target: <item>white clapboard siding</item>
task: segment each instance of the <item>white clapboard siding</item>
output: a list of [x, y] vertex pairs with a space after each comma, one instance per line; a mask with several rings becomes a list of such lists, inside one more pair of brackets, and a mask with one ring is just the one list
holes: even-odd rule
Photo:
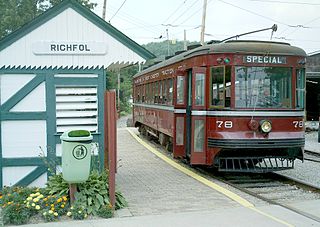
[[56, 98], [56, 102], [62, 103], [65, 102], [65, 103], [72, 102], [95, 102], [97, 101], [97, 97], [94, 95], [85, 95], [81, 96], [57, 96]]
[[44, 187], [44, 186], [47, 181], [47, 173], [45, 173], [43, 174], [30, 184], [29, 183], [28, 187]]
[[12, 112], [28, 112], [46, 111], [45, 89], [45, 82], [43, 82], [32, 91], [19, 102], [11, 109], [9, 110]]
[[68, 130], [72, 130], [81, 129], [88, 130], [92, 132], [96, 132], [98, 128], [98, 119], [97, 112], [98, 114], [97, 97], [97, 88], [88, 86], [89, 87], [77, 86], [79, 87], [58, 86], [56, 89], [56, 118], [57, 132], [64, 132]]
[[[17, 65], [42, 67], [46, 66], [49, 67], [54, 66], [61, 67], [87, 67], [98, 66], [106, 68], [111, 64], [118, 61], [129, 62], [144, 62], [145, 60], [131, 49], [97, 26], [72, 8], [68, 8], [32, 31], [9, 46], [0, 51], [0, 66]], [[106, 45], [107, 51], [103, 54], [83, 55], [85, 54], [65, 55], [35, 54], [34, 46], [38, 47], [40, 42], [72, 42], [84, 42], [102, 43]]]
[[93, 109], [97, 109], [97, 103], [74, 103], [71, 102], [67, 103], [57, 103], [56, 106], [57, 111], [62, 110], [80, 110]]
[[73, 130], [87, 130], [91, 132], [96, 132], [98, 128], [97, 125], [93, 125], [95, 126], [61, 126], [57, 127], [57, 131], [58, 133], [62, 133], [66, 131]]
[[80, 117], [96, 117], [97, 115], [97, 111], [93, 111], [89, 110], [85, 111], [76, 111], [78, 110], [70, 111], [65, 110], [63, 111], [58, 111], [56, 114], [57, 118], [63, 118]]
[[47, 152], [47, 138], [46, 134], [47, 130], [45, 120], [22, 120], [18, 121], [1, 121], [1, 129], [2, 157], [5, 158], [30, 157], [37, 157], [44, 152], [45, 156]]
[[96, 95], [97, 91], [97, 88], [95, 87], [57, 87], [56, 90], [56, 95], [89, 95], [91, 94]]
[[[5, 167], [2, 169], [3, 173], [3, 186], [12, 186], [22, 179], [30, 173], [35, 169], [38, 167], [30, 166], [25, 166], [23, 167]], [[44, 184], [40, 185], [43, 186], [43, 185]]]
[[1, 104], [3, 104], [18, 91], [36, 76], [33, 74], [0, 74], [0, 92]]
[[57, 119], [57, 125], [61, 126], [64, 125], [93, 125], [97, 124], [97, 119], [95, 118], [74, 118], [70, 119], [66, 118], [68, 119]]
[[96, 74], [57, 74], [53, 77], [62, 78], [96, 78], [99, 76]]

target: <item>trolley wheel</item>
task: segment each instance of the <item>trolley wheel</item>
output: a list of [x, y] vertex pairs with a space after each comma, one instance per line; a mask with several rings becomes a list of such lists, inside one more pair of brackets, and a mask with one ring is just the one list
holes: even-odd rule
[[144, 136], [147, 136], [148, 133], [146, 127], [144, 125], [140, 125], [139, 130], [140, 134]]
[[159, 133], [159, 141], [162, 146], [166, 146], [168, 142], [168, 138], [167, 135], [163, 134], [164, 133]]

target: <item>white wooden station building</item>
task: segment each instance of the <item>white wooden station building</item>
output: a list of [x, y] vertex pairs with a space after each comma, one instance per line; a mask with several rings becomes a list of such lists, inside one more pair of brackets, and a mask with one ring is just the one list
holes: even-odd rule
[[154, 55], [126, 36], [114, 27], [74, 0], [66, 0], [50, 9], [18, 30], [12, 33], [0, 41], [0, 101], [1, 107], [0, 124], [0, 187], [18, 185], [43, 186], [52, 170], [58, 168], [61, 162], [61, 147], [60, 136], [63, 131], [74, 129], [83, 129], [90, 130], [97, 146], [96, 153], [96, 162], [103, 165], [104, 137], [104, 95], [106, 83], [105, 71], [108, 67], [112, 67], [141, 62], [154, 57]]

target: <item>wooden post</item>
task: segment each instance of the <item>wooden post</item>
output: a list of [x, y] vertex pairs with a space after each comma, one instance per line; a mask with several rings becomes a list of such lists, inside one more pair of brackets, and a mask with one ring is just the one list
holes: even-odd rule
[[105, 94], [105, 128], [104, 126], [105, 132], [105, 149], [104, 153], [105, 157], [105, 168], [107, 168], [109, 172], [109, 199], [113, 209], [115, 208], [115, 180], [117, 152], [116, 147], [117, 143], [116, 126], [117, 117], [116, 102], [116, 95], [115, 91], [107, 91]]
[[75, 200], [75, 196], [74, 195], [76, 191], [77, 193], [77, 185], [73, 183], [74, 184], [69, 184], [69, 193], [71, 205], [73, 204]]

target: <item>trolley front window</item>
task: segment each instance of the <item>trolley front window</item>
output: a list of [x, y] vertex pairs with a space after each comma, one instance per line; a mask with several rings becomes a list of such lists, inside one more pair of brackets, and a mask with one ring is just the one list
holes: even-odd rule
[[292, 80], [292, 69], [284, 67], [236, 67], [235, 70], [236, 77], [235, 82], [235, 103], [237, 108], [291, 108], [292, 106], [291, 88]]

